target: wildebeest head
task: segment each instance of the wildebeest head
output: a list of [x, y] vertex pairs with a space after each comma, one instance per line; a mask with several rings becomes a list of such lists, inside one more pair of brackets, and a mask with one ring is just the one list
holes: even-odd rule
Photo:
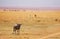
[[17, 28], [18, 26], [20, 28], [22, 24], [17, 24]]

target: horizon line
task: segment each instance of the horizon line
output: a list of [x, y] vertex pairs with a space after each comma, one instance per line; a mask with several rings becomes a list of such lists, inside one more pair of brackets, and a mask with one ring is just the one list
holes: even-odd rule
[[0, 9], [14, 9], [18, 10], [22, 9], [29, 10], [60, 10], [60, 7], [0, 7]]

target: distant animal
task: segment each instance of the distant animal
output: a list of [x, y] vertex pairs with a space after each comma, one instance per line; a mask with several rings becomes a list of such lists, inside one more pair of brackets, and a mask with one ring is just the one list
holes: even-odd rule
[[36, 18], [37, 16], [35, 13], [34, 17]]
[[20, 29], [22, 24], [16, 24], [13, 28], [13, 33], [15, 34], [19, 34]]
[[58, 21], [58, 19], [55, 19], [55, 21]]

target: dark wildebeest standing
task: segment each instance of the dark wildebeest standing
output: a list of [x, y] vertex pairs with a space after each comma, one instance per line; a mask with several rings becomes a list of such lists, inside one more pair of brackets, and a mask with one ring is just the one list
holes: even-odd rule
[[13, 33], [15, 34], [19, 34], [20, 29], [22, 24], [18, 24], [14, 26], [13, 29]]

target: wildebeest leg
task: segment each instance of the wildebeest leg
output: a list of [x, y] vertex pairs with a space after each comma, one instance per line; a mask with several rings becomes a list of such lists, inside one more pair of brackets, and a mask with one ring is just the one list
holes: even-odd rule
[[13, 29], [13, 34], [16, 34], [16, 29]]
[[18, 36], [20, 33], [20, 31], [18, 29], [17, 32]]

